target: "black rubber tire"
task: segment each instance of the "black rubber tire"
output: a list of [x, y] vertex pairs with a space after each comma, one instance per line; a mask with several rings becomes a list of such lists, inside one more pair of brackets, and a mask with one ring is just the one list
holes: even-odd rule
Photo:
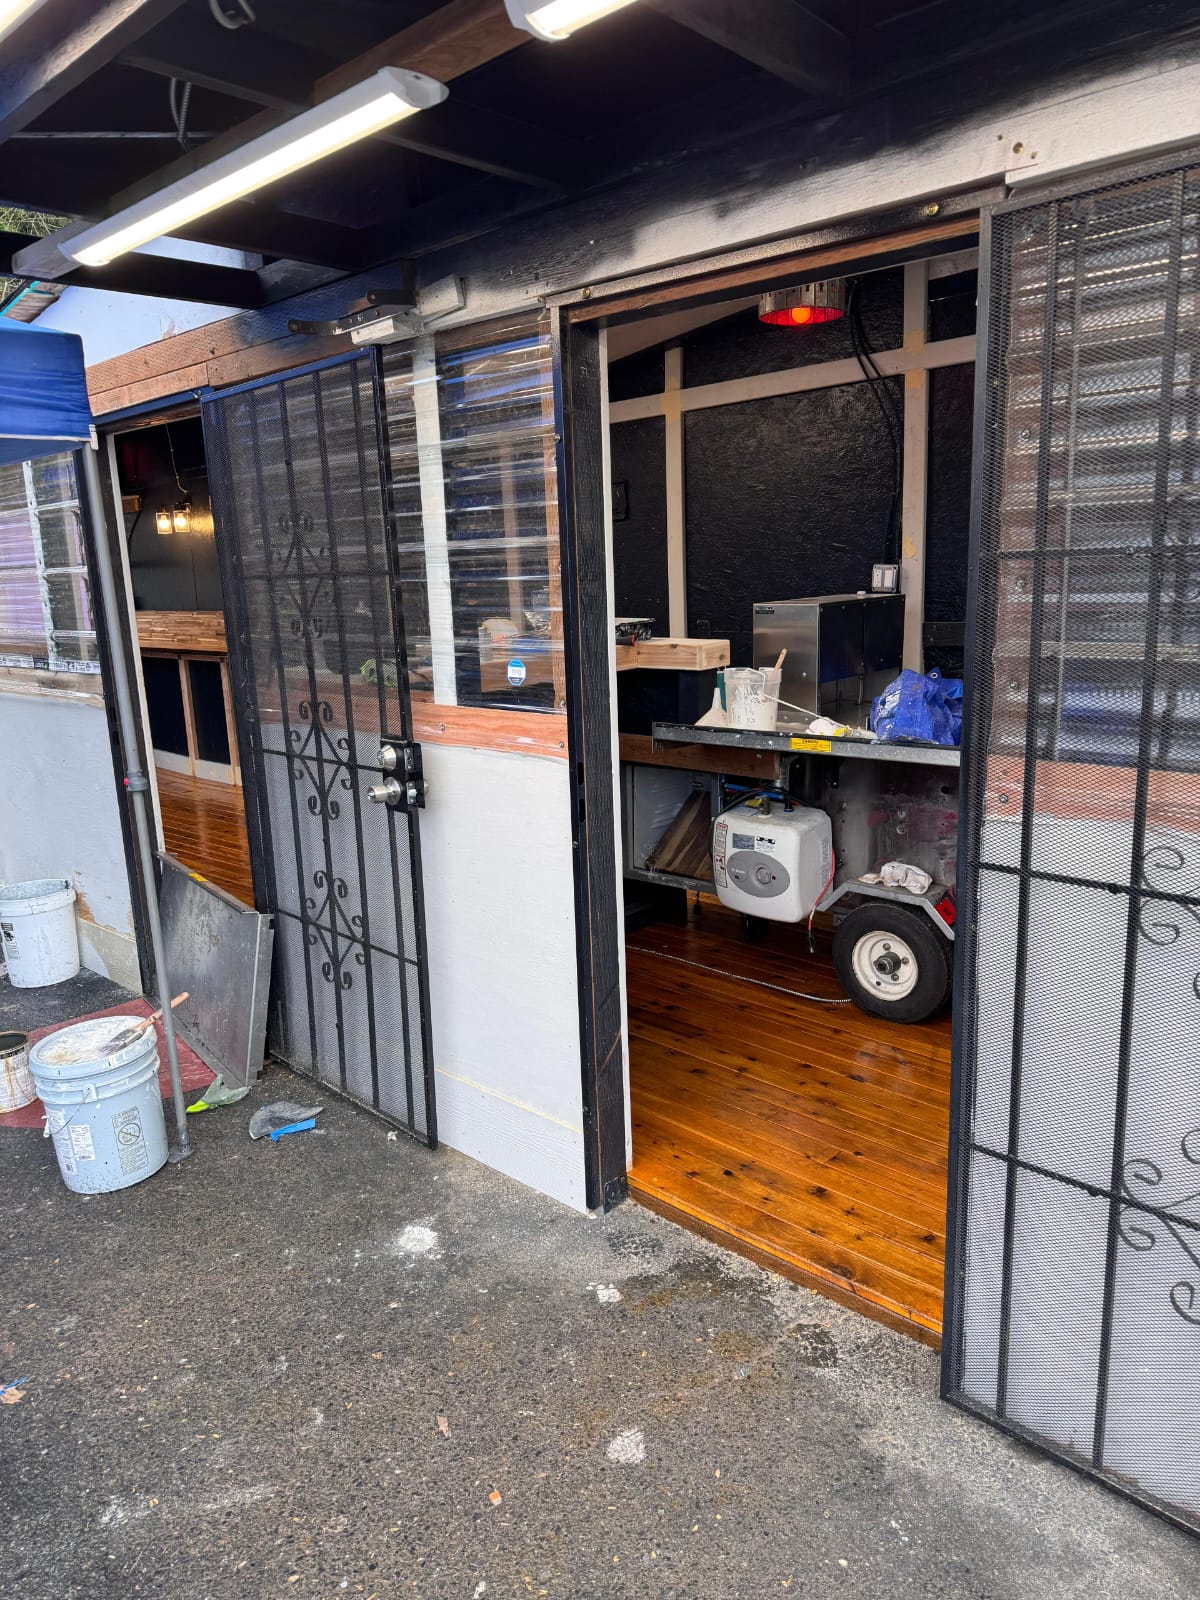
[[[834, 933], [832, 956], [838, 979], [851, 1000], [867, 1014], [904, 1023], [921, 1022], [941, 1010], [949, 996], [952, 984], [952, 949], [950, 941], [939, 934], [925, 913], [880, 901], [858, 907], [843, 920]], [[854, 970], [853, 953], [859, 939], [874, 932], [891, 933], [904, 940], [917, 959], [919, 977], [913, 990], [901, 999], [889, 1000], [862, 984]]]

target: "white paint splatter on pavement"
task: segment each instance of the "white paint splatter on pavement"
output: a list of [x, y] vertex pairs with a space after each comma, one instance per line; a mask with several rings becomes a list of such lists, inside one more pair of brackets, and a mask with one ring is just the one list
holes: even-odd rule
[[645, 1460], [645, 1443], [643, 1429], [626, 1429], [614, 1438], [607, 1447], [606, 1456], [612, 1462], [623, 1465], [635, 1465]]
[[396, 1254], [413, 1258], [437, 1259], [441, 1255], [439, 1235], [432, 1228], [424, 1224], [414, 1223], [406, 1226], [396, 1238], [394, 1242], [394, 1250]]

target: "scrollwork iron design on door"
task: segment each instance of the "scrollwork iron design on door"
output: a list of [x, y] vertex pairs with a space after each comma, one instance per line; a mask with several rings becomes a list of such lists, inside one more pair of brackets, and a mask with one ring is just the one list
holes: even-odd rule
[[[1164, 1171], [1156, 1162], [1145, 1157], [1135, 1157], [1125, 1164], [1121, 1194], [1132, 1203], [1121, 1210], [1120, 1236], [1125, 1245], [1140, 1253], [1155, 1252], [1162, 1237], [1152, 1229], [1155, 1223], [1171, 1239], [1191, 1264], [1196, 1276], [1200, 1280], [1200, 1220], [1192, 1221], [1180, 1215], [1185, 1207], [1200, 1205], [1200, 1190], [1168, 1200], [1152, 1199], [1147, 1191], [1156, 1190], [1164, 1183]], [[1183, 1320], [1200, 1330], [1200, 1283], [1185, 1277], [1171, 1285], [1168, 1295], [1171, 1306]], [[1182, 1156], [1193, 1167], [1200, 1168], [1200, 1127], [1187, 1132], [1179, 1143]]]

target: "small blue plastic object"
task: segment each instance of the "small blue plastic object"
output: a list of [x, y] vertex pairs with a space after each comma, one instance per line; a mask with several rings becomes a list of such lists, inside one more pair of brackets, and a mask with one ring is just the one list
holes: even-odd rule
[[270, 1141], [275, 1142], [287, 1135], [312, 1130], [315, 1126], [315, 1118], [308, 1119], [290, 1124], [283, 1127], [272, 1130], [269, 1135]]

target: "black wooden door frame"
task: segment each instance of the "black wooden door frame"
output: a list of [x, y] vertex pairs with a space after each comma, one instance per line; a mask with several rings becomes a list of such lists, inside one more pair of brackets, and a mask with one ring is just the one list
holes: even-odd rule
[[[563, 578], [563, 626], [567, 681], [568, 743], [571, 784], [587, 1206], [609, 1210], [627, 1194], [625, 1062], [619, 919], [624, 915], [619, 890], [610, 685], [608, 562], [603, 461], [607, 458], [602, 401], [606, 386], [599, 331], [606, 320], [634, 320], [649, 285], [672, 286], [673, 304], [692, 304], [756, 292], [755, 285], [726, 286], [719, 254], [710, 266], [690, 262], [686, 282], [678, 283], [678, 268], [643, 276], [628, 296], [614, 283], [607, 306], [588, 293], [565, 296], [550, 309], [556, 411]], [[848, 269], [863, 257], [854, 244], [918, 219], [912, 211], [883, 219], [867, 216], [844, 225], [841, 238]], [[927, 246], [912, 243], [869, 258], [873, 270], [962, 247], [963, 239], [940, 239]], [[777, 286], [780, 261], [795, 253], [795, 239], [755, 260], [762, 287]], [[972, 238], [983, 195], [957, 196], [955, 208], [963, 211], [962, 237]], [[837, 273], [840, 264], [826, 261], [809, 278]]]
[[991, 382], [991, 341], [1004, 325], [993, 266], [993, 217], [1014, 214], [1200, 165], [1200, 145], [1192, 144], [1143, 158], [1119, 159], [1040, 183], [1022, 184], [1019, 191], [981, 209], [976, 362], [969, 541], [968, 608], [964, 655], [964, 711], [958, 835], [958, 934], [955, 952], [944, 1312], [940, 1389], [942, 1399], [1064, 1466], [1095, 1480], [1194, 1535], [1196, 1523], [1130, 1481], [1101, 1473], [1089, 1463], [1011, 1418], [997, 1415], [969, 1399], [960, 1389], [964, 1363], [967, 1195], [974, 1087], [974, 1012], [967, 1002], [974, 989], [983, 801], [982, 779], [974, 793], [970, 778], [989, 738], [991, 697], [981, 695], [977, 669], [991, 642], [991, 619], [978, 615], [985, 513], [985, 467], [992, 453], [1004, 447], [995, 437], [1003, 424], [1002, 397]]

